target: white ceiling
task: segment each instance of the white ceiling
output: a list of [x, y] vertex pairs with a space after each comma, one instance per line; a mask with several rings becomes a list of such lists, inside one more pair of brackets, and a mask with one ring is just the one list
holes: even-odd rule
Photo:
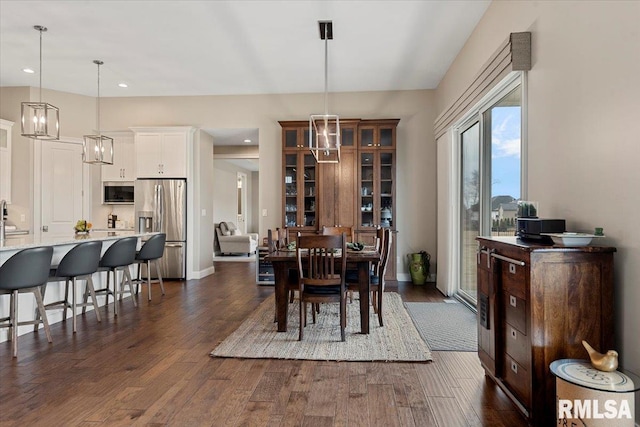
[[[43, 35], [42, 87], [95, 97], [97, 91], [95, 58], [106, 62], [101, 68], [101, 97], [289, 93], [323, 92], [324, 88], [324, 43], [319, 37], [317, 20], [333, 20], [334, 40], [329, 41], [329, 92], [430, 89], [435, 88], [489, 5], [490, 0], [452, 1], [187, 1], [100, 1], [86, 0], [16, 1], [0, 0], [0, 86], [38, 86], [39, 33], [32, 26], [41, 24], [50, 30]], [[36, 69], [36, 74], [26, 74], [21, 70], [26, 67]], [[130, 86], [124, 90], [116, 85], [124, 81]]]

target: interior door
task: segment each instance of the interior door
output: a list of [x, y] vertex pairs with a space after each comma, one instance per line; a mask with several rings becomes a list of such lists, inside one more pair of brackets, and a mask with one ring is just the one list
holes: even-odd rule
[[42, 232], [71, 234], [78, 219], [83, 219], [83, 178], [82, 145], [73, 143], [46, 141], [42, 143], [41, 210]]

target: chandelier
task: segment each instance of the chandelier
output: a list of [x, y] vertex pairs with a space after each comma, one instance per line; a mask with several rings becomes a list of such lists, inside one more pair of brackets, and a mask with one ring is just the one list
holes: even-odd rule
[[101, 134], [100, 129], [100, 66], [104, 64], [104, 62], [100, 60], [94, 60], [93, 63], [97, 65], [98, 71], [98, 76], [97, 85], [98, 89], [97, 93], [96, 122], [96, 135], [83, 135], [83, 162], [91, 164], [104, 164], [109, 165], [113, 164], [113, 139], [107, 136]]
[[333, 38], [332, 21], [319, 21], [320, 37], [325, 43], [324, 91], [324, 114], [314, 114], [310, 115], [309, 124], [309, 147], [315, 158], [318, 163], [338, 163], [340, 160], [340, 148], [341, 142], [339, 116], [328, 113], [328, 40]]
[[39, 59], [40, 63], [39, 74], [39, 102], [21, 102], [21, 135], [32, 139], [49, 140], [59, 140], [59, 109], [51, 104], [42, 102], [42, 33], [47, 31], [46, 27], [37, 25], [33, 28], [40, 32], [40, 54]]

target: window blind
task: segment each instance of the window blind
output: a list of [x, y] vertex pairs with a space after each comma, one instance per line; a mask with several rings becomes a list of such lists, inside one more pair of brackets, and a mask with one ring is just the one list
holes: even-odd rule
[[494, 86], [512, 71], [526, 71], [531, 69], [531, 32], [526, 32], [510, 33], [509, 38], [504, 42], [484, 65], [469, 85], [457, 99], [453, 102], [451, 106], [438, 116], [434, 123], [435, 135], [436, 139], [441, 137], [447, 129], [483, 97]]

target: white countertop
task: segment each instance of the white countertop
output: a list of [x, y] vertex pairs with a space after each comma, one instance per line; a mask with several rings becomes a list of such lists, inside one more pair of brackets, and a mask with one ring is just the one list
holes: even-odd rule
[[138, 233], [130, 231], [114, 229], [110, 231], [92, 231], [87, 234], [79, 234], [67, 233], [61, 234], [43, 233], [24, 235], [7, 236], [6, 240], [0, 246], [0, 251], [18, 250], [31, 247], [71, 245], [79, 243], [83, 241], [100, 240], [113, 240], [129, 236], [142, 237], [149, 236], [158, 233]]

